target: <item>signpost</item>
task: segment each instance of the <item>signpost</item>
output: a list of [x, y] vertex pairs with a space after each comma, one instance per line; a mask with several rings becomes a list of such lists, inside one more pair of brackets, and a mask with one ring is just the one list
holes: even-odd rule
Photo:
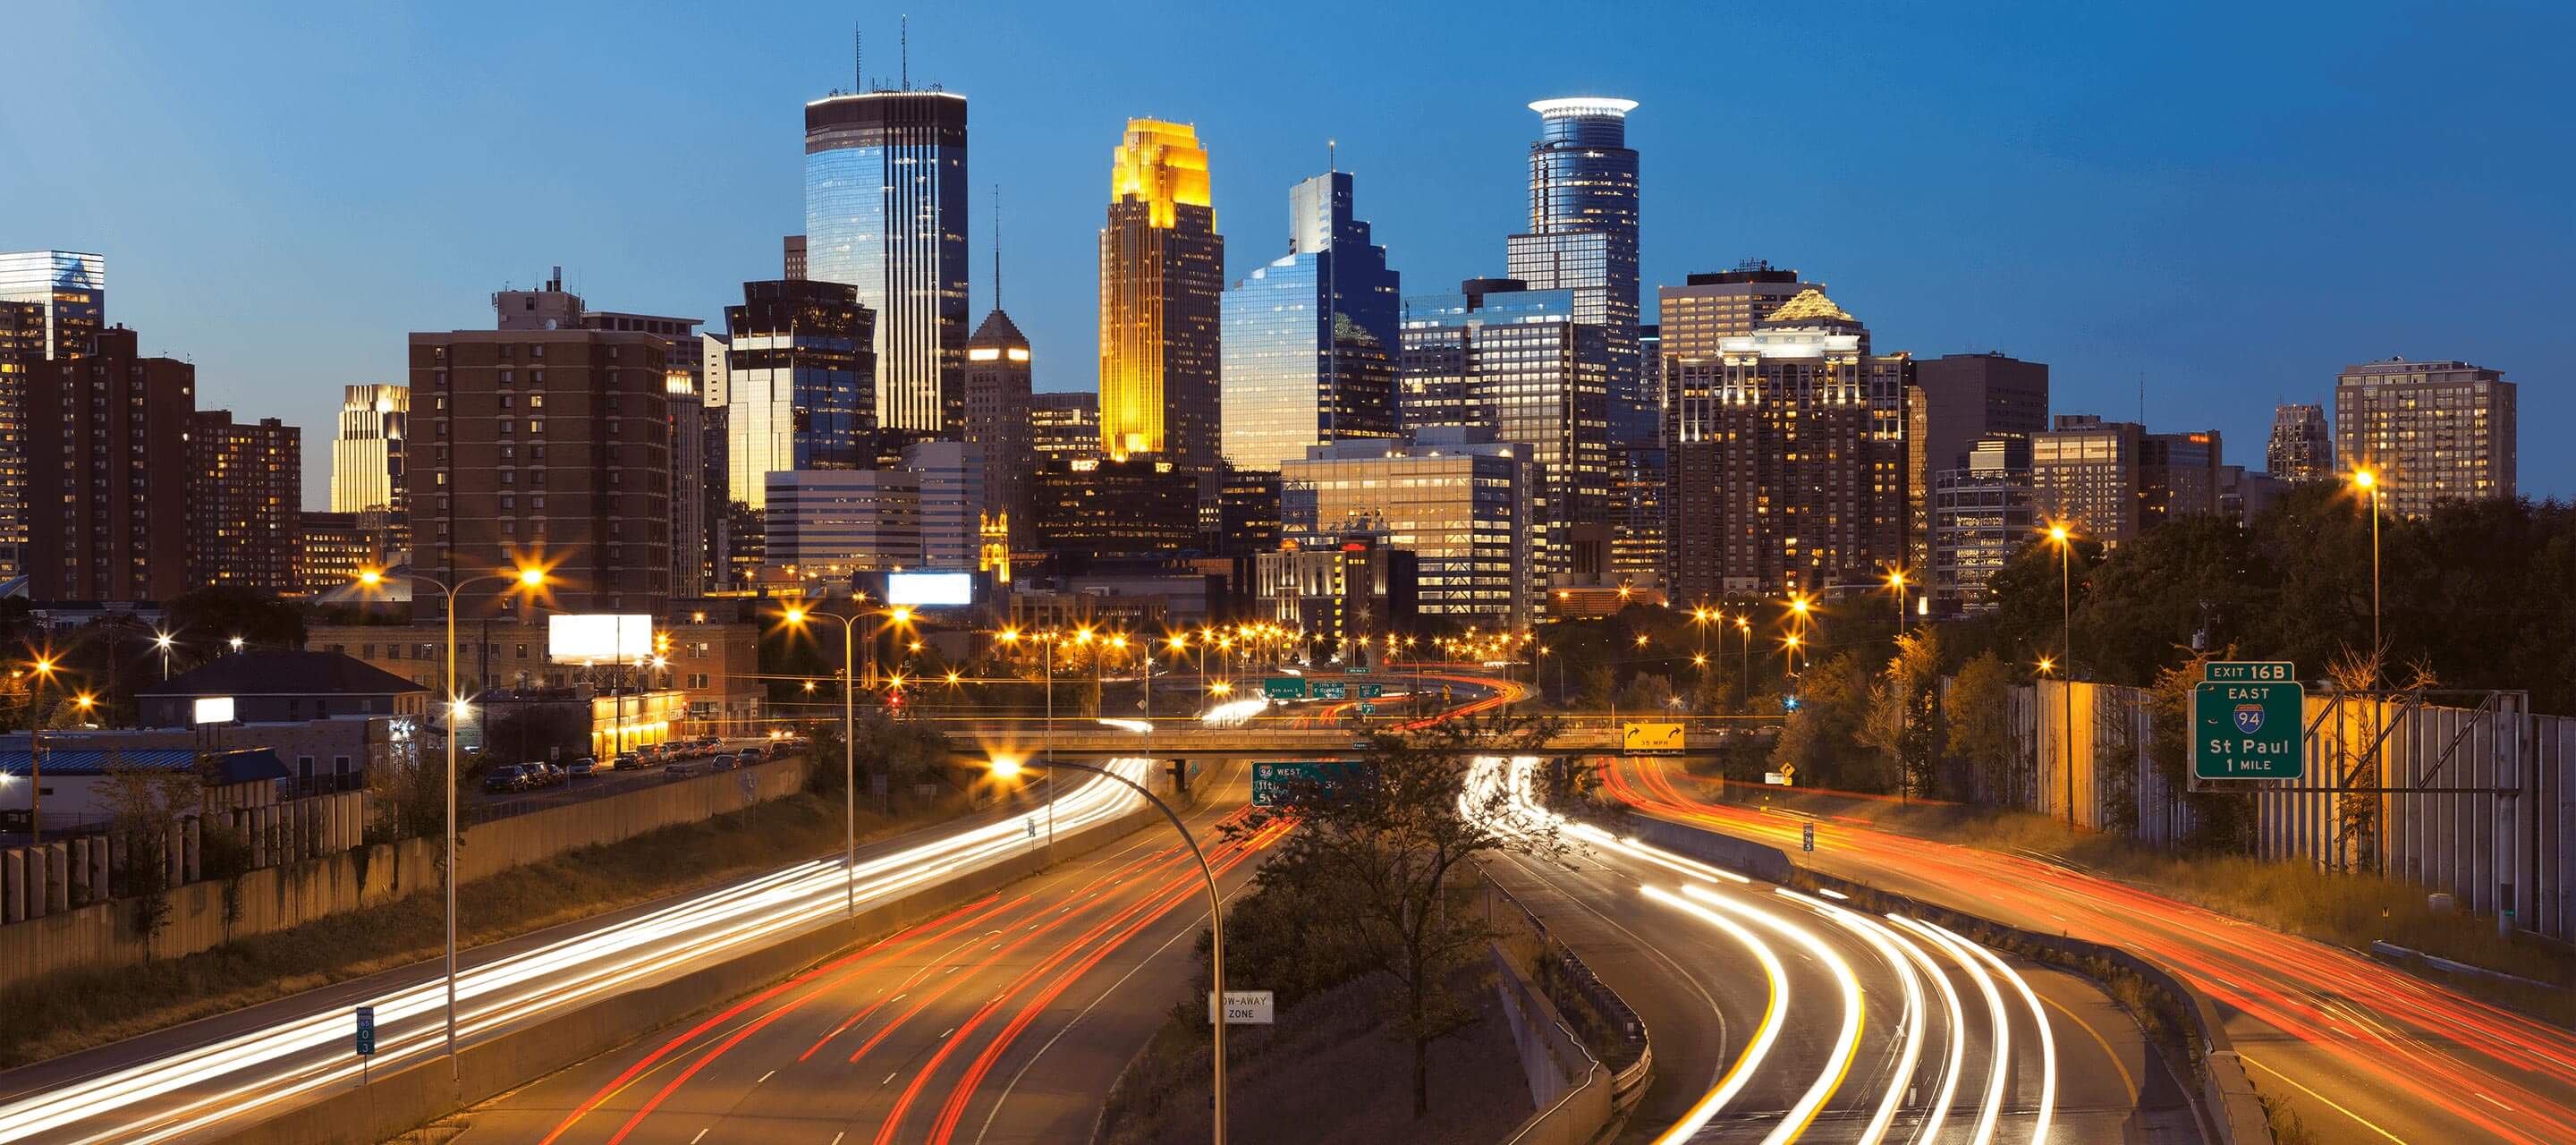
[[1345, 776], [1352, 765], [1341, 761], [1309, 761], [1263, 762], [1253, 764], [1251, 804], [1255, 806], [1276, 806], [1288, 803], [1299, 789], [1309, 790], [1337, 782]]
[[2304, 774], [2304, 687], [2294, 679], [2293, 665], [2283, 662], [2209, 662], [2202, 682], [2195, 686], [2191, 706], [2193, 776], [2197, 780], [2255, 779], [2296, 780]]
[[1625, 724], [1623, 730], [1623, 748], [1628, 751], [1680, 751], [1684, 749], [1684, 726], [1677, 722], [1655, 722], [1651, 723], [1631, 722]]
[[371, 1059], [376, 1050], [374, 1007], [365, 1005], [355, 1007], [354, 1052], [362, 1058], [362, 1088], [368, 1084]]
[[1364, 682], [1353, 683], [1358, 698], [1365, 699], [1374, 699], [1382, 697], [1384, 693], [1384, 684], [1377, 682]]
[[1270, 677], [1263, 681], [1263, 693], [1266, 698], [1277, 700], [1297, 700], [1307, 698], [1307, 680], [1296, 677]]
[[1308, 698], [1322, 700], [1341, 700], [1347, 698], [1347, 685], [1345, 681], [1335, 680], [1316, 680], [1309, 683], [1307, 694]]
[[[1223, 1020], [1228, 1025], [1274, 1024], [1274, 992], [1269, 990], [1226, 990], [1223, 996]], [[1218, 1003], [1215, 993], [1209, 995], [1210, 1020], [1213, 1025], [1218, 1018]]]

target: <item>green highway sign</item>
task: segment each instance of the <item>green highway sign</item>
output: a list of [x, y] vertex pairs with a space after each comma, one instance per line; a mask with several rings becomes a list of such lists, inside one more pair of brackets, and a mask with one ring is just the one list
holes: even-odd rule
[[1323, 700], [1341, 700], [1347, 697], [1347, 683], [1340, 680], [1314, 680], [1310, 684], [1307, 698]]
[[1252, 806], [1274, 806], [1288, 803], [1294, 791], [1333, 784], [1346, 776], [1352, 765], [1342, 761], [1288, 761], [1254, 763], [1252, 779]]
[[2191, 754], [2194, 778], [2204, 780], [2241, 779], [2297, 780], [2304, 772], [2304, 687], [2296, 682], [2203, 682], [2195, 686], [2191, 706]]
[[1295, 677], [1273, 677], [1264, 679], [1263, 693], [1267, 698], [1278, 700], [1304, 699], [1307, 695], [1307, 680]]
[[1343, 670], [1345, 674], [1356, 675], [1367, 674], [1370, 670], [1364, 665], [1348, 665]]
[[1364, 699], [1373, 699], [1382, 697], [1384, 693], [1384, 684], [1375, 682], [1359, 682], [1354, 685], [1358, 697]]
[[2229, 683], [2274, 683], [2295, 681], [2294, 665], [2289, 662], [2231, 662], [2211, 661], [2205, 663], [2204, 680], [2208, 682]]

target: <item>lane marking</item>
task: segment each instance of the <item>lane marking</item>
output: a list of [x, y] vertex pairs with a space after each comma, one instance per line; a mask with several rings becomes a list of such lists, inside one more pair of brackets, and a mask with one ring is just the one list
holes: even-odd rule
[[2408, 1145], [2404, 1140], [2354, 1111], [2311, 1089], [2285, 1074], [2261, 1063], [2239, 1051], [2239, 1059], [2245, 1064], [2262, 1070], [2342, 1114], [2384, 1138], [2399, 1145]]
[[765, 1082], [777, 1072], [774, 1068], [761, 1076], [754, 1084], [756, 1086]]
[[712, 1127], [702, 1128], [691, 1140], [690, 1145], [695, 1145], [705, 1137]]
[[2072, 1021], [2099, 1045], [2116, 1070], [2128, 1094], [2131, 1107], [2135, 1108], [2142, 1097], [2140, 1086], [2105, 1036], [2075, 1012], [2055, 999], [2043, 995], [2042, 1000]]

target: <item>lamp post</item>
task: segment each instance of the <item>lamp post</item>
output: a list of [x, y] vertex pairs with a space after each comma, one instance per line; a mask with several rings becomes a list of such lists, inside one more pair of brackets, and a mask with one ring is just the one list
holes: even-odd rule
[[1033, 765], [1006, 757], [994, 758], [991, 772], [998, 778], [1008, 779], [1027, 767], [1034, 766], [1050, 770], [1061, 766], [1098, 775], [1121, 784], [1151, 802], [1167, 818], [1189, 846], [1200, 867], [1207, 891], [1211, 915], [1211, 984], [1219, 1007], [1213, 1027], [1213, 1143], [1223, 1145], [1226, 1138], [1225, 1035], [1222, 1007], [1224, 995], [1223, 928], [1222, 896], [1212, 870], [1195, 836], [1171, 806], [1143, 786], [1112, 771], [1088, 764], [1050, 760]]
[[[840, 620], [844, 627], [844, 664], [843, 669], [845, 776], [845, 909], [848, 917], [855, 918], [855, 694], [857, 679], [853, 674], [852, 651], [858, 614], [830, 618]], [[801, 608], [791, 608], [783, 615], [789, 625], [801, 627], [809, 614]]]
[[154, 646], [160, 655], [163, 681], [167, 683], [171, 674], [171, 659], [174, 643], [172, 634], [155, 630]]
[[2047, 536], [2061, 551], [2061, 654], [2065, 662], [2065, 671], [2061, 684], [2063, 720], [2061, 738], [2065, 751], [2064, 778], [2067, 823], [2071, 827], [2076, 826], [2072, 725], [2072, 689], [2074, 670], [2071, 642], [2071, 559], [2072, 535], [2067, 525], [2058, 522], [2049, 527]]
[[2363, 468], [2355, 471], [2353, 483], [2367, 493], [2371, 520], [2372, 588], [2371, 594], [2373, 643], [2372, 648], [2373, 684], [2377, 685], [2381, 660], [2384, 655], [2381, 637], [2380, 495], [2378, 475], [2371, 469]]
[[1907, 592], [1908, 580], [1902, 568], [1891, 570], [1888, 574], [1888, 585], [1895, 594], [1897, 602], [1897, 632], [1900, 637], [1906, 629], [1907, 611]]
[[[412, 582], [430, 584], [443, 592], [445, 609], [445, 673], [449, 707], [445, 740], [446, 784], [443, 794], [446, 809], [443, 872], [445, 911], [445, 1046], [453, 1082], [462, 1074], [456, 1051], [456, 890], [457, 788], [458, 722], [469, 708], [457, 686], [456, 597], [463, 588], [486, 582], [514, 582], [523, 589], [535, 590], [545, 585], [545, 569], [529, 564], [513, 572], [464, 579], [451, 584], [415, 572], [403, 574]], [[362, 571], [359, 582], [372, 588], [385, 578], [379, 570]], [[243, 639], [235, 636], [230, 642], [235, 652], [241, 651]]]
[[44, 715], [41, 703], [42, 686], [54, 673], [57, 660], [41, 654], [33, 663], [33, 678], [30, 683], [30, 698], [29, 702], [31, 767], [30, 784], [30, 831], [32, 844], [43, 844], [41, 819], [42, 771], [45, 755], [42, 739]]
[[1736, 618], [1734, 622], [1739, 631], [1742, 642], [1742, 706], [1750, 715], [1750, 690], [1751, 684], [1750, 669], [1753, 635], [1750, 613]]

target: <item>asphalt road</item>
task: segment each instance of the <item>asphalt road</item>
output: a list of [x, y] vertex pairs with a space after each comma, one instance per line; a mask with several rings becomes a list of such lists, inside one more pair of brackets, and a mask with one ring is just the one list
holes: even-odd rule
[[1775, 845], [1817, 869], [2035, 930], [2056, 931], [2128, 949], [2184, 976], [2221, 1003], [2229, 1032], [2258, 1090], [2293, 1102], [2321, 1140], [2426, 1143], [2502, 1141], [2537, 1144], [2576, 1141], [2576, 1034], [2493, 1007], [2343, 949], [2264, 928], [2133, 886], [2031, 857], [1984, 851], [1876, 830], [1857, 820], [1819, 818], [1817, 852], [1801, 854], [1796, 840], [1809, 817], [1704, 801], [1702, 782], [1652, 761], [1629, 760], [1612, 776], [1609, 791], [1648, 813]]
[[[1167, 827], [1157, 826], [841, 959], [788, 990], [761, 995], [707, 1019], [648, 1034], [623, 1048], [551, 1075], [467, 1112], [461, 1144], [510, 1143], [876, 1142], [1065, 1142], [1087, 1140], [1103, 1099], [1129, 1059], [1162, 1022], [1193, 965], [1193, 939], [1207, 924], [1204, 884], [1196, 863]], [[1221, 771], [1203, 809], [1185, 817], [1205, 842], [1220, 821], [1238, 817], [1246, 795], [1240, 765]], [[1274, 832], [1251, 843], [1215, 845], [1208, 856], [1229, 896], [1248, 882]]]

